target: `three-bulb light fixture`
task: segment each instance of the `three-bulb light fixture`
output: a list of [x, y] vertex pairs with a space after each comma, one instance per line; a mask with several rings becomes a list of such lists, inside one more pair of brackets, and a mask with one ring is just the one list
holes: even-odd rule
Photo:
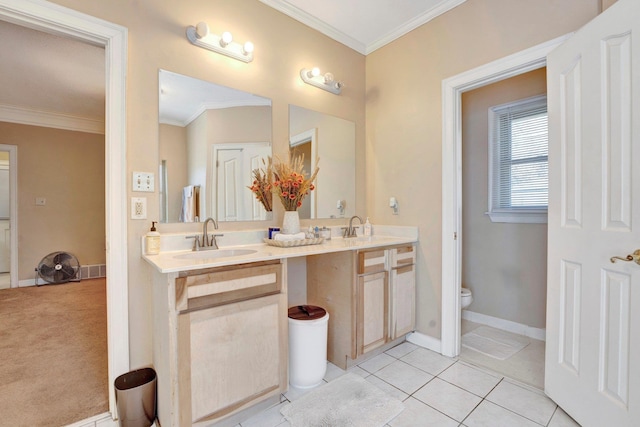
[[304, 82], [312, 85], [335, 94], [340, 94], [343, 86], [343, 83], [339, 81], [335, 81], [333, 74], [329, 72], [322, 75], [319, 68], [315, 67], [311, 69], [304, 68], [300, 70], [300, 76]]
[[[209, 26], [204, 22], [200, 22], [195, 26], [188, 26], [186, 30], [187, 39], [194, 45], [216, 52], [247, 63], [253, 61], [253, 56], [254, 46], [252, 42], [248, 41], [243, 44], [235, 42], [230, 32], [223, 32], [220, 36], [210, 32]], [[300, 70], [301, 79], [306, 83], [338, 95], [340, 94], [343, 86], [342, 82], [336, 81], [332, 73], [328, 72], [321, 74], [319, 68], [315, 67], [311, 69], [304, 68]]]
[[247, 63], [253, 60], [254, 45], [249, 41], [242, 44], [233, 41], [233, 38], [230, 32], [225, 32], [220, 36], [211, 33], [208, 26], [205, 22], [201, 22], [194, 26], [189, 26], [186, 30], [186, 35], [188, 39], [192, 44], [233, 58]]

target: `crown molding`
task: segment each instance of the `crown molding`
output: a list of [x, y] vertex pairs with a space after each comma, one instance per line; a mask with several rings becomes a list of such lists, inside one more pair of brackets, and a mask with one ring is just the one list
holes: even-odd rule
[[0, 104], [0, 121], [29, 125], [76, 131], [97, 134], [105, 134], [105, 124], [103, 120], [97, 120], [51, 112], [7, 105]]
[[364, 54], [367, 55], [399, 38], [420, 26], [425, 24], [443, 14], [467, 1], [465, 0], [446, 0], [441, 2], [436, 6], [429, 10], [417, 16], [391, 32], [366, 46]]
[[259, 0], [263, 3], [324, 34], [333, 39], [362, 54], [366, 54], [366, 48], [365, 44], [353, 38], [320, 20], [314, 16], [305, 12], [300, 9], [285, 2], [272, 0]]
[[263, 3], [318, 31], [364, 55], [366, 55], [388, 44], [418, 27], [441, 15], [465, 2], [467, 0], [444, 0], [431, 9], [417, 16], [398, 28], [384, 36], [374, 42], [367, 45], [349, 36], [343, 32], [329, 25], [315, 17], [286, 2], [275, 0], [259, 0]]
[[262, 100], [258, 99], [253, 99], [249, 101], [245, 100], [233, 100], [221, 102], [219, 101], [211, 101], [200, 103], [191, 115], [183, 121], [171, 118], [162, 117], [158, 120], [162, 124], [184, 127], [188, 125], [206, 111], [209, 110], [213, 110], [237, 107], [258, 106], [271, 106], [271, 101], [267, 99]]

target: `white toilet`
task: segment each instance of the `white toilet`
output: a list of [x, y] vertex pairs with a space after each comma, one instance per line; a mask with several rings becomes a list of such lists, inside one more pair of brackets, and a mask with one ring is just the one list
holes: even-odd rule
[[465, 287], [461, 288], [461, 309], [466, 309], [472, 302], [473, 301], [472, 294], [471, 290]]

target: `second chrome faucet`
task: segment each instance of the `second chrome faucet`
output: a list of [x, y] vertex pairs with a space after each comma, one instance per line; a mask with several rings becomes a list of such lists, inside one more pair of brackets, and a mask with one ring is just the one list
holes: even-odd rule
[[362, 218], [356, 215], [355, 215], [350, 218], [348, 227], [343, 227], [344, 232], [343, 235], [344, 238], [348, 238], [357, 237], [357, 231], [356, 233], [357, 227], [353, 227], [353, 222], [354, 218], [359, 220], [361, 225], [363, 224]]

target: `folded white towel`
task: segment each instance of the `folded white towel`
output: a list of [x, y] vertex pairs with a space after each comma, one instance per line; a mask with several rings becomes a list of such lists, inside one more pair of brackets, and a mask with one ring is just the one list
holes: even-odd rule
[[183, 196], [186, 197], [192, 197], [193, 195], [193, 191], [194, 187], [191, 185], [187, 186], [186, 185], [183, 189]]
[[301, 233], [293, 234], [287, 234], [279, 233], [274, 236], [274, 240], [279, 241], [286, 241], [301, 240], [305, 239], [305, 235], [306, 236], [304, 232], [299, 232]]

